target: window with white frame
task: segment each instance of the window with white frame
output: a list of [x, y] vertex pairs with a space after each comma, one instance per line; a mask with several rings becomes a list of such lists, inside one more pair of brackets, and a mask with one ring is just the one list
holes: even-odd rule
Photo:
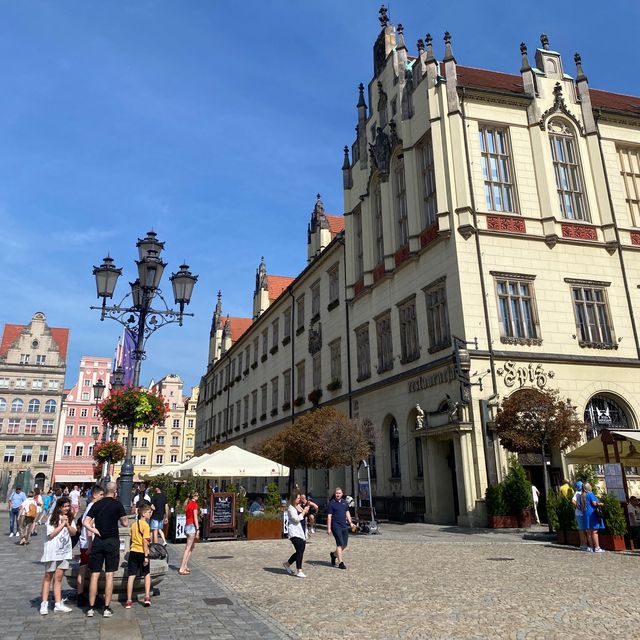
[[83, 392], [82, 395], [82, 399], [83, 401], [87, 401], [90, 399], [90, 395], [89, 392]]
[[177, 429], [181, 428], [180, 427], [180, 419], [173, 419], [172, 424], [172, 428]]
[[369, 328], [368, 324], [359, 327], [355, 330], [356, 336], [357, 361], [358, 381], [365, 380], [371, 376], [370, 353]]
[[15, 382], [15, 388], [18, 389], [25, 389], [27, 386], [27, 379], [25, 378], [17, 378]]
[[57, 390], [59, 387], [59, 382], [56, 380], [48, 380], [48, 388], [50, 391], [53, 390]]
[[296, 364], [296, 397], [300, 397], [304, 398], [305, 394], [305, 362], [304, 360]]
[[40, 401], [37, 399], [32, 399], [29, 401], [28, 408], [28, 412], [32, 413], [36, 413], [40, 411]]
[[25, 434], [33, 434], [37, 433], [37, 426], [38, 420], [36, 419], [26, 419], [25, 424]]
[[22, 451], [21, 458], [21, 462], [25, 463], [27, 462], [31, 462], [32, 458], [33, 451], [33, 447], [31, 446], [23, 446]]
[[576, 137], [573, 130], [567, 122], [559, 117], [549, 120], [548, 129], [560, 208], [563, 218], [570, 219], [589, 221], [589, 214], [584, 190], [581, 166]]
[[0, 411], [2, 412], [6, 411], [7, 403], [5, 398], [0, 398]]
[[140, 455], [140, 465], [144, 465], [143, 466], [147, 464], [147, 456], [145, 455]]
[[599, 283], [583, 282], [567, 279], [571, 286], [578, 341], [581, 347], [614, 348], [616, 344], [609, 309], [606, 289], [610, 283]]
[[384, 258], [383, 220], [382, 209], [382, 205], [381, 186], [378, 180], [374, 185], [372, 193], [372, 211], [374, 246], [374, 264], [377, 265], [383, 262]]
[[[165, 442], [165, 436], [158, 436], [157, 439], [157, 445], [160, 446], [164, 446]], [[135, 444], [134, 445], [135, 447]]]
[[491, 274], [494, 275], [498, 306], [501, 341], [506, 343], [519, 344], [540, 344], [540, 331], [538, 323], [533, 284], [534, 276], [507, 274]]
[[20, 419], [16, 418], [10, 418], [8, 421], [8, 431], [6, 431], [10, 434], [15, 434], [19, 433], [20, 423]]
[[358, 206], [353, 212], [353, 219], [355, 242], [355, 276], [357, 282], [363, 277], [364, 271], [364, 255], [361, 208]]
[[427, 326], [429, 334], [429, 352], [432, 353], [451, 345], [448, 313], [446, 287], [446, 280], [442, 277], [424, 288], [427, 314]]
[[40, 365], [41, 366], [46, 364], [46, 355], [36, 355], [36, 365]]
[[39, 448], [39, 451], [38, 462], [43, 463], [47, 462], [48, 460], [49, 447], [41, 445]]
[[436, 187], [433, 154], [433, 147], [431, 133], [430, 131], [426, 138], [418, 148], [418, 153], [420, 173], [420, 186], [422, 203], [421, 213], [422, 227], [426, 228], [433, 224], [436, 220], [437, 207], [436, 194]]
[[73, 436], [74, 432], [74, 426], [72, 425], [66, 425], [65, 435], [68, 436]]
[[30, 354], [21, 354], [20, 357], [20, 364], [22, 365], [29, 364], [30, 360]]
[[71, 455], [71, 445], [69, 444], [64, 444], [63, 449], [63, 456], [66, 457], [70, 457]]
[[15, 458], [16, 448], [13, 444], [5, 446], [3, 461], [6, 462], [14, 462]]
[[400, 326], [401, 358], [401, 362], [405, 363], [413, 361], [419, 358], [419, 345], [418, 328], [416, 310], [415, 295], [398, 305], [398, 314]]
[[88, 409], [84, 408], [80, 410], [80, 417], [88, 417]]
[[408, 215], [405, 172], [404, 163], [404, 157], [398, 157], [394, 163], [393, 176], [393, 192], [395, 204], [396, 232], [396, 248], [400, 248], [408, 244], [408, 238], [409, 234], [408, 225]]
[[83, 384], [86, 388], [87, 387], [91, 386], [91, 380], [89, 379], [84, 379]]
[[377, 340], [378, 362], [377, 373], [383, 373], [393, 368], [393, 355], [390, 312], [386, 312], [376, 319], [376, 332]]
[[43, 420], [42, 421], [41, 430], [41, 434], [44, 435], [49, 435], [53, 433], [54, 421], [49, 419], [45, 419]]
[[0, 377], [0, 388], [9, 388], [9, 378], [7, 377]]
[[171, 445], [172, 446], [174, 447], [179, 446], [179, 437], [177, 436], [172, 436]]
[[502, 212], [516, 212], [516, 201], [508, 133], [506, 128], [489, 125], [480, 125], [479, 134], [486, 206], [488, 210]]
[[67, 411], [67, 415], [70, 417], [74, 417], [75, 415], [75, 408], [68, 408]]
[[177, 462], [177, 454], [171, 454], [170, 457], [170, 462]]
[[23, 412], [24, 402], [21, 398], [17, 398], [12, 401], [11, 407], [11, 411], [14, 412]]
[[339, 300], [339, 264], [335, 263], [328, 271], [329, 283], [329, 303], [333, 303]]
[[148, 438], [147, 436], [143, 436], [142, 438], [141, 436], [141, 447], [144, 448], [148, 448]]
[[159, 464], [163, 464], [163, 454], [157, 454], [156, 457], [156, 464], [161, 465]]
[[78, 428], [78, 436], [80, 436], [82, 437], [86, 436], [86, 425], [79, 425]]
[[640, 147], [634, 147], [630, 148], [619, 148], [620, 168], [626, 191], [626, 200], [630, 216], [630, 221], [633, 226], [640, 226]]
[[342, 377], [341, 362], [341, 339], [339, 338], [329, 343], [330, 353], [330, 359], [331, 381], [336, 382], [341, 381]]
[[132, 442], [133, 444], [132, 446], [136, 448], [138, 447], [138, 436], [133, 436]]
[[[56, 412], [57, 404], [55, 400], [48, 400], [45, 404], [44, 408], [44, 412], [47, 413], [54, 413]], [[71, 413], [68, 415], [72, 415]]]
[[82, 444], [78, 444], [76, 447], [75, 457], [83, 457], [84, 453], [84, 445]]
[[43, 389], [43, 380], [41, 379], [33, 379], [31, 383], [31, 388], [35, 390], [39, 390]]

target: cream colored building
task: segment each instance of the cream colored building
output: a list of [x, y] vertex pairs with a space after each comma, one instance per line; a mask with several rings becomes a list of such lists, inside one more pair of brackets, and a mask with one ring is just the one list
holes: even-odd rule
[[[472, 526], [486, 522], [483, 498], [488, 483], [502, 478], [506, 457], [490, 427], [497, 403], [521, 387], [557, 389], [586, 419], [589, 437], [605, 426], [639, 427], [640, 349], [636, 312], [640, 291], [640, 98], [591, 89], [577, 54], [571, 68], [544, 36], [530, 58], [525, 44], [507, 65], [520, 73], [495, 72], [457, 64], [449, 33], [445, 34], [442, 60], [438, 60], [430, 37], [418, 43], [417, 55], [409, 55], [400, 26], [395, 27], [381, 14], [382, 29], [374, 45], [373, 78], [358, 94], [356, 140], [344, 153], [345, 254], [336, 240], [308, 264], [282, 300], [273, 302], [238, 341], [227, 345], [224, 360], [214, 360], [202, 382], [196, 441], [204, 445], [217, 437], [242, 441], [248, 447], [286, 420], [279, 414], [271, 417], [273, 380], [305, 357], [307, 392], [311, 359], [321, 358], [322, 402], [334, 403], [351, 415], [371, 418], [376, 430], [376, 449], [371, 461], [377, 510], [393, 517]], [[259, 347], [264, 333], [314, 283], [326, 289], [333, 264], [346, 281], [346, 296], [340, 284], [337, 310], [329, 312], [321, 305], [322, 341], [318, 357], [295, 340], [296, 356], [286, 346], [240, 380], [226, 374], [226, 367], [257, 338]], [[229, 421], [232, 404], [262, 393], [266, 384], [267, 418], [251, 423], [265, 408]], [[331, 348], [339, 338], [342, 363], [341, 389], [329, 393]], [[534, 483], [542, 490], [541, 456], [521, 457]], [[554, 451], [548, 464], [554, 484], [568, 471], [559, 453]], [[456, 363], [456, 353], [466, 349], [470, 356], [468, 378]], [[312, 473], [310, 487], [318, 496], [326, 490]], [[348, 474], [333, 471], [329, 482], [347, 482]], [[305, 333], [314, 330], [305, 317]]]
[[0, 444], [1, 452], [0, 465], [1, 491], [11, 490], [16, 482], [22, 483], [24, 489], [31, 489], [34, 485], [46, 490], [52, 483], [52, 469], [54, 462], [57, 433], [63, 396], [69, 329], [48, 327], [44, 313], [36, 312], [28, 325], [5, 324], [0, 345]]
[[[183, 396], [183, 381], [178, 374], [169, 374], [157, 382], [151, 382], [149, 389], [163, 396], [168, 406], [168, 412], [164, 425], [147, 430], [143, 429], [136, 429], [134, 434], [132, 454], [135, 472], [134, 480], [138, 481], [150, 471], [170, 462], [182, 462], [193, 456], [195, 429], [195, 405], [197, 401], [197, 392], [194, 402], [193, 397], [189, 398]], [[127, 432], [119, 430], [117, 439], [126, 447]], [[119, 477], [122, 464], [115, 465], [114, 477]]]

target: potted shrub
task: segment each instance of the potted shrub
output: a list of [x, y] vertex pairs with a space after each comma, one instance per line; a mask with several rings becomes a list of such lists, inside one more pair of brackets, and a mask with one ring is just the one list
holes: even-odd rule
[[627, 526], [622, 505], [615, 496], [604, 493], [601, 498], [603, 505], [602, 509], [604, 517], [605, 527], [600, 533], [599, 538], [601, 547], [611, 551], [621, 551], [625, 550], [625, 543], [624, 536], [627, 532]]
[[280, 495], [277, 483], [272, 482], [267, 487], [267, 495], [265, 499], [265, 510], [258, 515], [246, 514], [247, 534], [247, 540], [276, 539], [281, 539], [283, 530], [282, 515], [280, 507]]
[[323, 394], [322, 389], [318, 388], [316, 388], [311, 391], [308, 395], [308, 399], [315, 407], [318, 404]]
[[562, 544], [570, 544], [576, 546], [580, 544], [579, 534], [577, 530], [577, 524], [575, 516], [575, 508], [571, 500], [571, 494], [565, 496], [559, 495], [556, 504], [556, 513], [558, 524], [558, 542]]
[[291, 408], [291, 404], [289, 401], [285, 401], [282, 405], [282, 412], [287, 411]]
[[501, 483], [487, 487], [485, 498], [490, 528], [511, 528], [517, 526], [517, 521], [515, 517], [508, 514], [508, 506], [504, 497], [504, 487]]
[[508, 472], [503, 482], [504, 488], [504, 497], [508, 507], [509, 514], [517, 518], [519, 527], [531, 527], [531, 515], [529, 509], [532, 502], [532, 491], [530, 482], [527, 480], [525, 472], [523, 468], [517, 461], [516, 456], [511, 456], [509, 460], [509, 465]]
[[548, 524], [551, 531], [558, 533], [559, 529], [558, 524], [558, 515], [557, 511], [558, 505], [558, 495], [555, 491], [551, 490], [547, 496], [547, 514]]

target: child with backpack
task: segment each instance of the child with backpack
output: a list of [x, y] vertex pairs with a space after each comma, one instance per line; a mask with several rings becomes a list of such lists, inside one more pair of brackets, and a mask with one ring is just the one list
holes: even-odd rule
[[32, 530], [37, 514], [37, 503], [34, 498], [34, 491], [29, 491], [26, 499], [21, 505], [19, 514], [20, 540], [19, 545], [28, 545]]
[[151, 606], [150, 596], [151, 584], [149, 549], [149, 544], [151, 536], [149, 521], [152, 511], [151, 505], [142, 500], [138, 509], [138, 519], [133, 524], [131, 528], [131, 537], [128, 564], [127, 599], [125, 604], [125, 608], [131, 608], [132, 604], [132, 599], [133, 587], [135, 580], [138, 575], [142, 576], [144, 580], [145, 595], [144, 600], [144, 606], [147, 607]]

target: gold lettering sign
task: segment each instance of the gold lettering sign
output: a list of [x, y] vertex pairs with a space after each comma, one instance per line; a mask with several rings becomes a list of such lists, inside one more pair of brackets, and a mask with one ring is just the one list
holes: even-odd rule
[[518, 366], [511, 361], [507, 361], [503, 368], [497, 368], [496, 373], [501, 376], [506, 387], [510, 387], [517, 386], [521, 388], [527, 385], [534, 385], [541, 389], [547, 385], [548, 379], [555, 377], [555, 372], [551, 370], [545, 371], [543, 365], [530, 363], [525, 366]]

